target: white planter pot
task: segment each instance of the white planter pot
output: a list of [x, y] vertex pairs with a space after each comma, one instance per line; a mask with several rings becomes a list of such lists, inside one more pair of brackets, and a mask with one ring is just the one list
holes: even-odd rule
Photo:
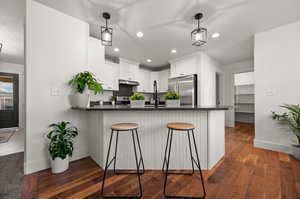
[[115, 106], [115, 101], [111, 101], [112, 106]]
[[299, 160], [300, 160], [300, 146], [292, 146], [292, 153], [295, 158]]
[[90, 95], [88, 94], [82, 93], [84, 94], [75, 93], [77, 94], [73, 94], [69, 95], [69, 100], [72, 107], [77, 107], [84, 108], [89, 107], [90, 97]]
[[180, 107], [180, 100], [166, 100], [166, 107], [171, 108], [175, 108]]
[[64, 159], [62, 159], [58, 157], [53, 160], [54, 159], [50, 158], [51, 164], [52, 173], [57, 174], [57, 173], [61, 173], [67, 170], [69, 166], [69, 156], [68, 156]]
[[143, 108], [145, 105], [145, 100], [130, 100], [130, 106], [133, 108]]

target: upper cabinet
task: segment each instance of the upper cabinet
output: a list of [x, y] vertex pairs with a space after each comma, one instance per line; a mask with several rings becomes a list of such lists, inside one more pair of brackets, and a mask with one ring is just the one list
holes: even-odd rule
[[138, 79], [139, 85], [137, 89], [138, 92], [143, 92], [147, 93], [148, 92], [152, 92], [152, 88], [150, 84], [150, 73], [152, 73], [148, 70], [144, 69], [139, 69], [138, 75]]
[[104, 90], [118, 90], [119, 88], [118, 84], [119, 70], [119, 66], [120, 65], [107, 62], [105, 62], [105, 50], [103, 45], [102, 47], [101, 41], [97, 39], [91, 37], [89, 38], [88, 49], [88, 66], [90, 71], [96, 75], [96, 76], [100, 81], [103, 85]]
[[158, 88], [158, 92], [166, 92], [168, 89], [168, 81], [170, 70], [164, 70], [160, 71], [155, 71], [150, 73], [150, 82], [151, 80], [150, 84], [152, 89], [153, 85], [154, 80], [158, 81], [157, 82]]
[[160, 79], [159, 86], [159, 91], [162, 92], [166, 92], [168, 89], [168, 80], [170, 76], [170, 70], [168, 69], [166, 70], [164, 70], [160, 71], [159, 76], [159, 81]]
[[171, 63], [170, 74], [171, 77], [176, 77], [188, 75], [195, 74], [199, 73], [198, 72], [198, 56], [195, 54], [173, 60], [168, 61]]
[[120, 79], [124, 80], [137, 81], [138, 81], [139, 65], [138, 63], [132, 62], [128, 60], [122, 59], [120, 59], [120, 65], [119, 63], [120, 71]]

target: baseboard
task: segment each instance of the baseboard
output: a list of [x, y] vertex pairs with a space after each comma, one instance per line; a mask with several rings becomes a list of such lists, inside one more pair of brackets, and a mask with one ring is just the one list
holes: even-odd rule
[[[29, 162], [24, 162], [24, 174], [26, 175], [30, 174], [43, 170], [50, 168], [49, 160], [47, 159], [40, 159], [42, 160], [38, 160]], [[70, 162], [71, 162], [90, 156], [87, 154], [79, 154], [81, 155], [73, 156]]]
[[256, 147], [270, 150], [280, 152], [291, 154], [292, 153], [291, 151], [291, 147], [289, 145], [285, 145], [271, 142], [265, 141], [254, 139], [254, 146]]

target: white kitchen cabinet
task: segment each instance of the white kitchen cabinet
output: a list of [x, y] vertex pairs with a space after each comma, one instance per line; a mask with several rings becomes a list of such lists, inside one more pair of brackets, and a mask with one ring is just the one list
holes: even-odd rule
[[171, 73], [171, 77], [176, 77], [183, 76], [187, 75], [196, 74], [198, 73], [197, 69], [198, 63], [198, 56], [194, 55], [186, 57], [184, 57], [176, 60], [170, 61], [171, 65], [170, 71]]
[[109, 90], [119, 90], [119, 64], [117, 64], [110, 62], [106, 62], [105, 65], [106, 72], [104, 74], [107, 76], [104, 79], [106, 83], [105, 86], [106, 88], [104, 89]]
[[138, 81], [139, 65], [138, 63], [132, 62], [128, 60], [122, 59], [120, 59], [120, 63], [119, 65], [120, 69], [120, 73], [119, 78], [123, 80], [125, 80]]
[[104, 58], [105, 51], [103, 46], [102, 45], [100, 40], [91, 37], [89, 38], [88, 49], [88, 67], [90, 72], [94, 73], [96, 77], [103, 85], [104, 90], [118, 90], [119, 65], [117, 64], [109, 63], [105, 62], [105, 56]]
[[138, 78], [137, 78], [140, 85], [138, 87], [138, 92], [152, 92], [152, 90], [150, 86], [150, 71], [145, 69], [139, 69], [138, 76]]
[[168, 89], [168, 81], [170, 74], [170, 70], [163, 70], [159, 72], [159, 92], [166, 92]]

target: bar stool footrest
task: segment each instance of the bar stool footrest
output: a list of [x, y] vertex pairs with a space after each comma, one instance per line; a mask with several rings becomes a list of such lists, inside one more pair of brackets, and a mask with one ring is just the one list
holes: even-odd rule
[[175, 196], [165, 195], [166, 198], [178, 198], [193, 199], [203, 199], [206, 197], [204, 196], [198, 197], [184, 196]]
[[120, 199], [118, 198], [132, 199], [139, 199], [143, 196], [102, 196], [102, 198], [109, 199], [118, 199], [116, 198]]

